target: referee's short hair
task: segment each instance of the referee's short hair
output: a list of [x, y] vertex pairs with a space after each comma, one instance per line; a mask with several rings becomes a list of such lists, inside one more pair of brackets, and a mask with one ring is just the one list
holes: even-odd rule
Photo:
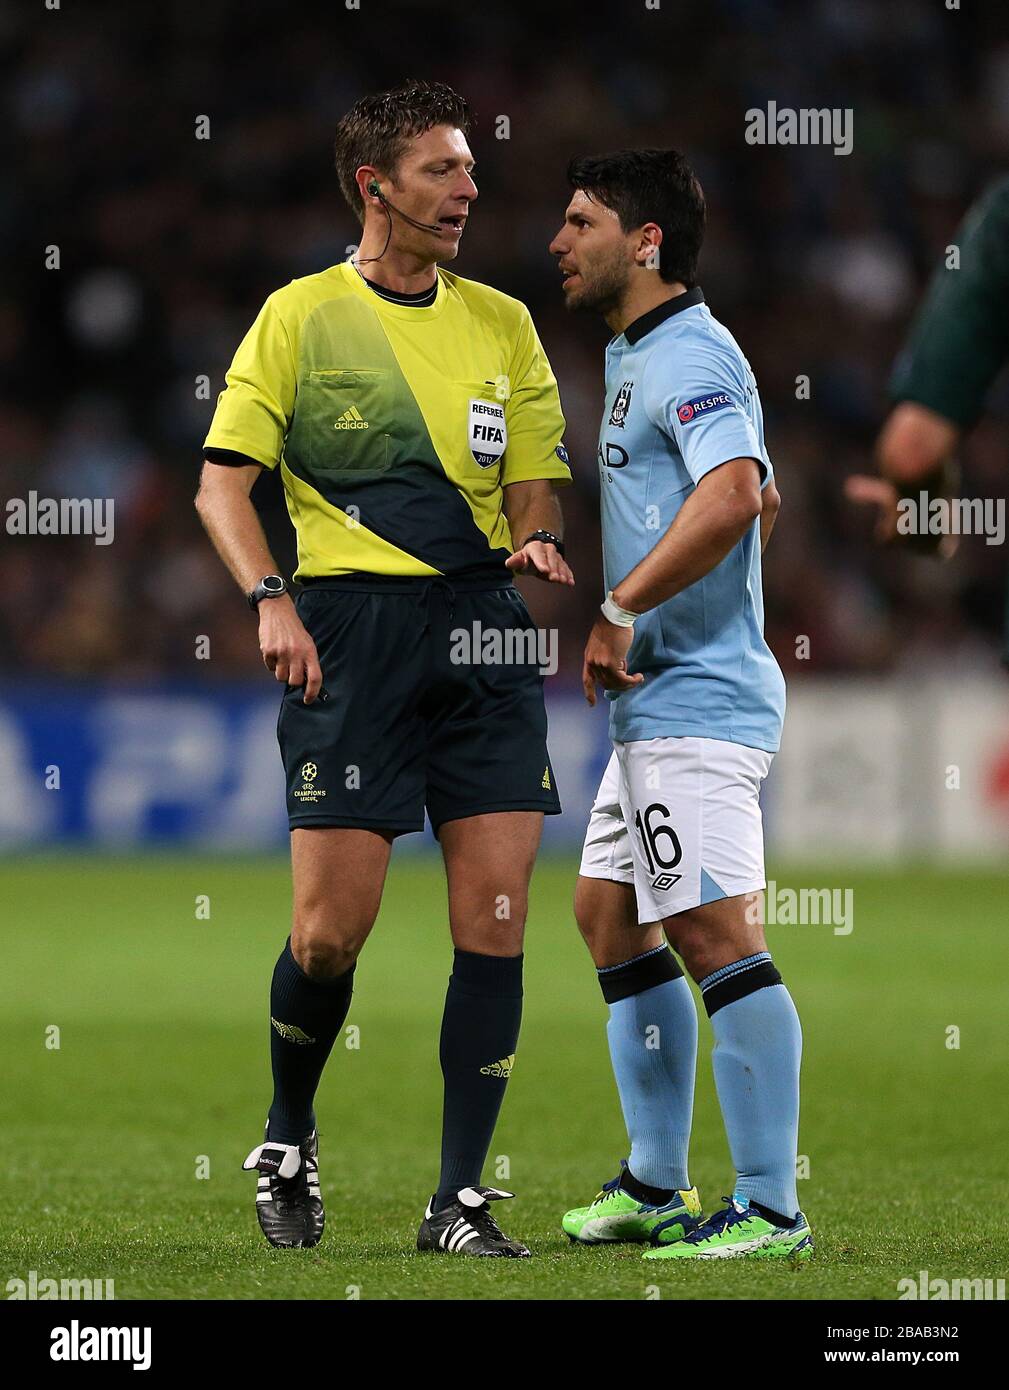
[[364, 222], [364, 206], [355, 177], [357, 169], [364, 165], [373, 165], [394, 180], [398, 163], [411, 139], [438, 125], [450, 125], [468, 135], [471, 122], [467, 101], [444, 83], [409, 79], [397, 88], [360, 98], [339, 122], [334, 143], [335, 166], [344, 197], [360, 221]]
[[705, 230], [706, 206], [700, 183], [684, 156], [674, 149], [624, 149], [605, 155], [577, 157], [568, 164], [567, 177], [570, 185], [616, 213], [624, 233], [653, 221], [662, 229], [663, 237], [658, 262], [660, 278], [666, 282], [679, 281], [689, 289], [696, 284], [698, 258]]

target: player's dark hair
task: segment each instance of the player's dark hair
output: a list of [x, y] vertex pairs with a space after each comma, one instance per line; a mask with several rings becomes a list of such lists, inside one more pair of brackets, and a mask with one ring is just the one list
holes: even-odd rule
[[622, 230], [626, 233], [653, 221], [662, 229], [663, 238], [658, 259], [659, 277], [666, 282], [679, 281], [689, 289], [696, 284], [697, 264], [705, 230], [706, 212], [704, 194], [694, 172], [682, 154], [672, 149], [626, 149], [604, 155], [579, 157], [571, 160], [566, 174], [570, 185], [616, 213]]
[[409, 78], [397, 88], [361, 98], [339, 122], [334, 142], [335, 166], [344, 197], [360, 221], [364, 220], [364, 205], [355, 177], [357, 169], [364, 165], [372, 165], [393, 179], [399, 162], [411, 139], [438, 125], [450, 125], [468, 135], [471, 121], [467, 101], [445, 84]]

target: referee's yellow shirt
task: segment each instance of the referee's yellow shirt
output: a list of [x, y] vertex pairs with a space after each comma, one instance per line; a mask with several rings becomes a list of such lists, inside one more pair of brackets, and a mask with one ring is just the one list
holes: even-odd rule
[[353, 266], [345, 262], [273, 292], [235, 354], [204, 447], [246, 456], [271, 469], [279, 464], [298, 543], [298, 579], [362, 572], [397, 576], [502, 574], [513, 543], [502, 507], [504, 485], [529, 479], [570, 482], [557, 385], [527, 309], [518, 300], [440, 269], [435, 300], [425, 308], [387, 301], [370, 289]]

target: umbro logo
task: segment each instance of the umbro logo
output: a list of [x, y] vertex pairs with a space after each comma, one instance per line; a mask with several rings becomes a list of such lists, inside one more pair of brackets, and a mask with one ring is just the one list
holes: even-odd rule
[[652, 883], [652, 887], [660, 891], [664, 891], [672, 887], [678, 881], [682, 878], [682, 875], [673, 873], [662, 873], [655, 878]]
[[334, 424], [334, 429], [366, 429], [370, 427], [368, 422], [364, 420], [357, 407], [352, 405], [348, 410], [344, 412]]
[[515, 1059], [515, 1054], [512, 1054], [501, 1060], [480, 1068], [480, 1073], [485, 1075], [504, 1078], [507, 1079], [511, 1074]]

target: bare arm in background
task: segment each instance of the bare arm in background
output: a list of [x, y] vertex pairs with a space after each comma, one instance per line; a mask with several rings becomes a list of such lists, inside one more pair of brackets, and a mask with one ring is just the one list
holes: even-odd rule
[[881, 543], [888, 543], [897, 537], [898, 503], [900, 497], [929, 486], [952, 455], [962, 433], [958, 426], [929, 408], [907, 400], [897, 405], [885, 422], [876, 446], [876, 454], [881, 476], [854, 474], [845, 483], [845, 494], [851, 501], [877, 508], [876, 539]]

